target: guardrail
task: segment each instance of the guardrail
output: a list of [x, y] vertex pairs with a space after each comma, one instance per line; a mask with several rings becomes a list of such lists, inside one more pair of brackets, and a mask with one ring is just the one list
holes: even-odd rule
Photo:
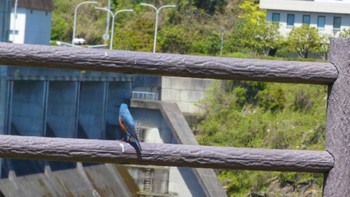
[[35, 67], [69, 69], [74, 69], [128, 73], [150, 74], [202, 78], [241, 80], [252, 80], [272, 82], [305, 83], [329, 85], [326, 132], [326, 150], [322, 151], [254, 149], [240, 148], [177, 145], [169, 144], [142, 144], [143, 150], [142, 158], [138, 160], [133, 150], [125, 144], [126, 149], [123, 153], [120, 146], [123, 142], [111, 141], [11, 136], [0, 136], [0, 157], [36, 159], [46, 159], [68, 161], [78, 161], [124, 163], [180, 166], [214, 168], [224, 168], [237, 169], [317, 172], [325, 174], [323, 195], [328, 197], [341, 196], [350, 196], [350, 154], [350, 64], [350, 39], [333, 39], [331, 43], [330, 56], [330, 63], [259, 60], [209, 57], [168, 54], [160, 54], [124, 51], [111, 51], [77, 48], [66, 48], [43, 46], [0, 43], [0, 64]]
[[137, 91], [132, 91], [132, 98], [135, 99], [150, 100], [158, 100], [159, 96], [158, 98], [158, 93], [154, 92]]

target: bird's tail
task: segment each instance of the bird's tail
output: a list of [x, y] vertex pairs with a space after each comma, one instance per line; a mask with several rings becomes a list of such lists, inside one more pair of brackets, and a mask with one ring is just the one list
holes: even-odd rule
[[129, 141], [129, 144], [134, 147], [135, 151], [136, 149], [137, 156], [140, 160], [141, 158], [141, 150], [142, 152], [141, 146], [138, 140], [137, 140], [133, 138], [132, 137]]

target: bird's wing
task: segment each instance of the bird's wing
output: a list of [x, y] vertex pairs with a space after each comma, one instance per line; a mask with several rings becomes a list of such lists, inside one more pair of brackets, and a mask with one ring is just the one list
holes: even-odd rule
[[120, 116], [121, 122], [122, 120], [123, 125], [126, 129], [129, 134], [131, 135], [131, 137], [135, 138], [137, 141], [138, 139], [135, 132], [135, 123], [132, 117], [129, 113], [121, 113]]

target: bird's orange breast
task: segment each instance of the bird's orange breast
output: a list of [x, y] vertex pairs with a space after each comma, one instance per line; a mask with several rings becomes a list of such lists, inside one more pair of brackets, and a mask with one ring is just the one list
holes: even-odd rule
[[126, 132], [127, 130], [121, 118], [119, 118], [119, 120], [120, 126], [123, 132]]

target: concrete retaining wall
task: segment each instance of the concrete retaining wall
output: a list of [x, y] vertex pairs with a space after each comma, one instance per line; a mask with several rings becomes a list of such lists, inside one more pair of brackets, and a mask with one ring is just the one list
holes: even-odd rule
[[162, 101], [171, 102], [176, 102], [183, 113], [195, 113], [201, 110], [195, 105], [199, 100], [204, 98], [206, 89], [216, 80], [208, 79], [184, 78], [182, 77], [162, 77], [162, 81], [161, 98]]

